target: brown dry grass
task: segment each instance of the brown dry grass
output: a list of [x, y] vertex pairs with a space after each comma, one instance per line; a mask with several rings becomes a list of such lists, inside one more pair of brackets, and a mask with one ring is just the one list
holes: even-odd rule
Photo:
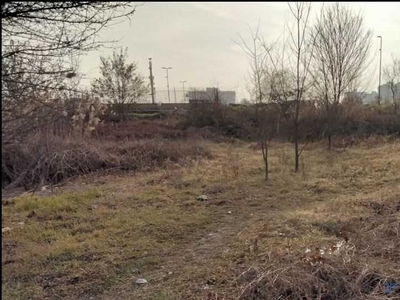
[[[213, 144], [213, 158], [208, 160], [194, 160], [181, 168], [171, 168], [129, 176], [84, 177], [68, 186], [76, 192], [60, 191], [50, 197], [26, 196], [4, 201], [2, 226], [13, 228], [3, 234], [3, 296], [8, 299], [235, 299], [241, 296], [245, 299], [279, 299], [298, 299], [299, 295], [309, 293], [311, 299], [350, 299], [355, 295], [360, 299], [385, 299], [382, 294], [384, 284], [399, 277], [398, 260], [399, 256], [400, 142], [363, 144], [342, 150], [328, 152], [316, 143], [308, 146], [303, 154], [303, 171], [297, 174], [293, 173], [293, 150], [290, 144], [273, 144], [271, 151], [271, 182], [264, 182], [261, 154], [247, 144]], [[347, 256], [328, 257], [322, 266], [312, 266], [303, 260], [304, 250], [333, 245], [345, 238], [356, 248]], [[139, 277], [146, 278], [149, 283], [141, 288], [133, 283]], [[205, 193], [211, 198], [208, 202], [196, 202], [196, 196]], [[332, 298], [322, 298], [323, 292]], [[320, 289], [314, 287], [317, 279]]]
[[10, 181], [12, 186], [22, 186], [29, 189], [45, 184], [56, 184], [72, 177], [108, 169], [129, 170], [145, 170], [163, 167], [169, 163], [179, 163], [202, 156], [209, 156], [210, 152], [204, 147], [204, 143], [199, 139], [177, 140], [170, 140], [159, 138], [120, 141], [88, 139], [72, 136], [65, 138], [39, 132], [29, 137], [24, 143], [6, 146], [2, 148], [2, 182]]

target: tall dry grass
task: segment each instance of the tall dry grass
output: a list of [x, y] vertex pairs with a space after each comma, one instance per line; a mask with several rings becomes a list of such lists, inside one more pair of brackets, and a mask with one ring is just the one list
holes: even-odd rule
[[123, 170], [136, 170], [151, 169], [157, 167], [162, 167], [168, 162], [181, 163], [188, 159], [193, 159], [204, 156], [211, 156], [210, 152], [201, 140], [193, 140], [187, 141], [183, 140], [175, 141], [159, 138], [119, 141], [91, 139], [80, 137], [61, 137], [51, 134], [45, 134], [40, 132], [28, 137], [24, 143], [10, 145], [2, 148], [2, 172], [3, 184], [11, 184], [11, 186], [22, 186], [29, 189], [41, 184], [47, 183], [56, 184], [68, 178], [75, 176], [112, 168]]

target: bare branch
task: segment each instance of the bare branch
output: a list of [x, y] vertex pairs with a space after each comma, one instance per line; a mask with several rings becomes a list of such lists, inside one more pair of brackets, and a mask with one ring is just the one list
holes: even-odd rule
[[2, 27], [2, 114], [3, 118], [2, 137], [10, 140], [16, 135], [11, 131], [16, 130], [35, 128], [31, 120], [50, 122], [51, 116], [43, 116], [44, 111], [51, 112], [45, 109], [51, 102], [66, 96], [74, 95], [78, 92], [76, 88], [80, 77], [75, 59], [86, 52], [103, 46], [111, 41], [99, 41], [98, 36], [101, 30], [117, 23], [128, 19], [135, 11], [138, 5], [128, 2], [102, 2], [96, 1], [54, 2], [45, 2], [41, 1], [29, 2], [6, 1], [2, 3], [1, 9]]
[[333, 130], [337, 107], [343, 96], [344, 92], [354, 85], [363, 74], [368, 64], [368, 57], [370, 49], [372, 32], [370, 30], [364, 31], [363, 18], [360, 14], [355, 14], [346, 7], [338, 3], [323, 7], [312, 33], [314, 43], [315, 51], [313, 67], [313, 73], [314, 85], [326, 109], [326, 116], [327, 120], [329, 144]]

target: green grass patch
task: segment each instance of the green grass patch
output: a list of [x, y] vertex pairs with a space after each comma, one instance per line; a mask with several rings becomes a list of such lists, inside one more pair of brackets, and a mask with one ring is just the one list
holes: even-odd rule
[[27, 195], [19, 198], [15, 199], [15, 212], [28, 212], [33, 211], [46, 214], [58, 212], [71, 212], [75, 211], [81, 205], [89, 202], [94, 199], [101, 197], [101, 192], [96, 189], [86, 191], [77, 193], [55, 195], [47, 197], [40, 197]]

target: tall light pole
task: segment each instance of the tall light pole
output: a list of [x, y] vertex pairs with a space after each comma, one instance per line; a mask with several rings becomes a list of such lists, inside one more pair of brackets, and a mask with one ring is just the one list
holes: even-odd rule
[[380, 105], [381, 99], [381, 71], [382, 55], [382, 36], [378, 36], [378, 37], [380, 40], [380, 57], [379, 74], [379, 78], [378, 95], [378, 102]]
[[149, 80], [150, 78], [151, 91], [152, 101], [153, 105], [155, 103], [154, 90], [154, 77], [152, 73], [152, 58], [147, 59], [149, 60], [149, 65], [150, 75]]
[[183, 87], [183, 93], [184, 97], [183, 98], [183, 103], [185, 99], [185, 85], [186, 81], [179, 81], [182, 83]]
[[168, 95], [168, 100], [170, 104], [170, 98], [169, 83], [169, 79], [168, 70], [173, 68], [171, 67], [163, 67], [161, 68], [166, 70], [167, 85]]

